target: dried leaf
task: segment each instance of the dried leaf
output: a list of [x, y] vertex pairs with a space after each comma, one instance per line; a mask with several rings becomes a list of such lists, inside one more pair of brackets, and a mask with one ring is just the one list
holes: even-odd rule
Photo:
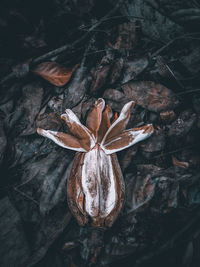
[[131, 179], [130, 183], [127, 187], [127, 199], [128, 213], [132, 212], [136, 210], [149, 202], [152, 198], [154, 196], [156, 183], [152, 180], [150, 175], [142, 176], [139, 175]]
[[168, 110], [170, 111], [164, 111], [160, 113], [160, 117], [163, 122], [168, 123], [172, 122], [176, 117], [176, 115], [173, 110]]
[[99, 68], [94, 72], [93, 77], [92, 84], [90, 89], [91, 93], [96, 94], [99, 89], [103, 87], [106, 82], [109, 72], [110, 68], [110, 65], [106, 65], [104, 66], [99, 66]]
[[107, 89], [104, 93], [102, 97], [106, 99], [106, 103], [114, 110], [118, 112], [120, 112], [124, 105], [129, 101], [130, 101], [130, 98], [126, 97], [124, 93], [118, 90], [114, 89]]
[[86, 67], [82, 66], [81, 67], [77, 69], [71, 82], [67, 85], [66, 85], [64, 94], [63, 107], [73, 108], [74, 107], [79, 103], [81, 102], [81, 101], [84, 97], [86, 92], [89, 88], [91, 83], [91, 75], [86, 74]]
[[120, 58], [116, 60], [115, 61], [112, 67], [109, 77], [110, 84], [114, 84], [120, 77], [123, 69], [124, 63], [124, 59], [122, 58]]
[[139, 58], [135, 58], [132, 60], [128, 61], [125, 63], [123, 77], [121, 82], [124, 83], [125, 83], [131, 80], [137, 78], [135, 77], [141, 73], [141, 72], [145, 70], [145, 69], [148, 65], [148, 59], [145, 57], [141, 57]]
[[79, 65], [80, 64], [75, 65], [72, 69], [69, 69], [55, 62], [45, 62], [40, 64], [34, 69], [31, 71], [38, 75], [42, 77], [54, 85], [59, 86], [64, 86], [70, 79], [74, 71], [76, 70]]
[[134, 81], [126, 84], [122, 86], [125, 95], [133, 100], [139, 105], [151, 111], [158, 112], [169, 109], [173, 108], [179, 104], [179, 102], [171, 90], [160, 84], [150, 81]]
[[182, 137], [186, 135], [191, 129], [194, 125], [197, 119], [197, 118], [196, 114], [189, 110], [184, 110], [180, 115], [171, 125], [169, 131], [169, 136], [178, 137]]
[[127, 22], [129, 23], [124, 23], [119, 25], [111, 30], [108, 43], [112, 48], [117, 49], [123, 49], [130, 50], [134, 48], [135, 48], [138, 43], [138, 33], [137, 35], [138, 26], [136, 22]]
[[166, 142], [166, 139], [164, 133], [161, 131], [156, 130], [149, 140], [148, 140], [144, 143], [141, 145], [141, 149], [144, 155], [148, 155], [146, 154], [156, 152], [163, 150]]
[[49, 130], [49, 129], [58, 130], [60, 129], [62, 125], [62, 121], [60, 117], [57, 113], [52, 112], [50, 113], [43, 113], [39, 114], [36, 120], [36, 127], [39, 128], [43, 128]]
[[172, 162], [174, 166], [177, 166], [183, 168], [188, 168], [189, 167], [189, 163], [187, 162], [182, 162], [178, 160], [178, 159], [173, 156], [172, 157]]

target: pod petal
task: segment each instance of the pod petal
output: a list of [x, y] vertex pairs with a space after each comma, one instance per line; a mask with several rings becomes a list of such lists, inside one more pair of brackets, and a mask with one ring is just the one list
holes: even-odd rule
[[86, 125], [89, 130], [94, 134], [94, 135], [96, 139], [97, 135], [101, 122], [102, 118], [102, 112], [105, 106], [105, 101], [101, 98], [99, 98], [96, 102], [94, 107], [92, 111], [89, 114], [87, 118]]
[[149, 124], [138, 128], [128, 129], [130, 130], [125, 130], [123, 133], [116, 136], [106, 141], [106, 142], [102, 147], [102, 148], [106, 154], [110, 154], [115, 153], [131, 146], [149, 137], [154, 131], [152, 124]]
[[134, 101], [131, 101], [124, 105], [124, 106], [121, 111], [120, 115], [119, 116], [110, 127], [106, 133], [101, 143], [103, 145], [108, 142], [106, 141], [109, 140], [118, 135], [122, 133], [125, 129], [129, 120], [130, 116], [131, 109], [134, 107], [135, 103]]
[[52, 140], [53, 141], [58, 145], [64, 148], [70, 149], [73, 150], [80, 152], [87, 152], [87, 150], [82, 147], [79, 141], [76, 137], [70, 135], [62, 132], [53, 131], [49, 130], [46, 130], [39, 128], [37, 129], [37, 133]]
[[84, 148], [87, 150], [88, 150], [95, 146], [95, 142], [93, 137], [92, 136], [90, 130], [82, 124], [81, 123], [78, 118], [73, 112], [72, 110], [68, 109], [66, 109], [66, 113], [61, 115], [61, 118], [65, 121], [71, 132], [80, 142], [81, 140], [81, 144], [84, 144]]

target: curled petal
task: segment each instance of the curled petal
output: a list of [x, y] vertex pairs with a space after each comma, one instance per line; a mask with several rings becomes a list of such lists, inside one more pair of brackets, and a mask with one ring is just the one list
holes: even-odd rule
[[95, 138], [97, 137], [97, 133], [99, 129], [101, 123], [102, 117], [102, 112], [105, 106], [105, 101], [101, 98], [99, 98], [96, 102], [94, 107], [92, 111], [89, 114], [87, 118], [86, 125], [89, 130], [94, 134]]
[[78, 118], [73, 112], [72, 110], [68, 109], [66, 109], [66, 113], [61, 115], [61, 118], [65, 121], [71, 132], [79, 141], [84, 147], [84, 149], [88, 150], [95, 146], [95, 143], [89, 130], [83, 125], [81, 123]]
[[77, 138], [65, 133], [61, 132], [54, 131], [41, 129], [42, 128], [38, 128], [37, 131], [37, 133], [41, 135], [50, 139], [60, 146], [64, 148], [70, 149], [73, 150], [80, 152], [87, 152], [87, 150], [82, 147], [78, 139]]
[[111, 154], [120, 151], [133, 145], [149, 137], [154, 131], [152, 124], [149, 124], [138, 128], [128, 129], [130, 130], [125, 130], [122, 134], [118, 135], [111, 139], [107, 140], [107, 141], [102, 147], [102, 148], [106, 154]]
[[126, 127], [130, 117], [130, 113], [132, 108], [134, 107], [135, 103], [134, 101], [131, 101], [124, 105], [124, 106], [121, 111], [120, 115], [119, 116], [114, 122], [108, 130], [105, 135], [103, 139], [101, 144], [103, 145], [108, 142], [106, 141], [109, 140], [118, 135], [122, 133]]

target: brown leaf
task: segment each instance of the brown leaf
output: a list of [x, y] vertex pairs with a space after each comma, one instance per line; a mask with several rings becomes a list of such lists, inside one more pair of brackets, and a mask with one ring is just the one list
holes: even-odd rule
[[115, 60], [110, 73], [109, 78], [110, 84], [114, 84], [120, 77], [124, 66], [124, 60], [121, 56], [121, 58]]
[[69, 69], [55, 62], [45, 62], [40, 64], [34, 69], [31, 71], [38, 75], [42, 77], [46, 80], [53, 84], [53, 85], [60, 86], [60, 87], [65, 85], [69, 81], [71, 77], [73, 72], [76, 70], [79, 65], [80, 64], [76, 64], [72, 69]]
[[126, 84], [122, 86], [124, 92], [126, 96], [133, 100], [139, 105], [151, 111], [158, 112], [169, 109], [173, 108], [178, 105], [179, 102], [171, 90], [160, 84], [150, 81], [134, 81]]
[[129, 23], [124, 23], [119, 25], [111, 30], [108, 43], [109, 45], [110, 46], [115, 49], [123, 49], [130, 50], [134, 48], [135, 48], [138, 43], [138, 36], [137, 31], [138, 33], [138, 27], [137, 23], [133, 22], [127, 22]]
[[110, 67], [110, 65], [107, 65], [103, 66], [99, 66], [97, 70], [93, 73], [93, 77], [92, 84], [90, 90], [90, 91], [92, 94], [96, 94], [100, 88], [102, 88], [105, 84], [109, 73]]
[[177, 166], [181, 168], [188, 168], [189, 167], [189, 163], [187, 162], [182, 162], [178, 160], [178, 159], [173, 156], [172, 157], [172, 162], [174, 166]]
[[162, 122], [167, 123], [169, 123], [173, 121], [176, 117], [176, 115], [173, 110], [166, 110], [168, 111], [164, 111], [160, 113], [160, 117], [162, 121]]
[[131, 180], [128, 185], [127, 188], [127, 201], [126, 205], [128, 206], [128, 213], [132, 212], [140, 208], [141, 208], [147, 204], [148, 205], [150, 201], [153, 197], [154, 196], [156, 183], [152, 180], [150, 175], [144, 175], [146, 176], [140, 175], [138, 175], [132, 179]]

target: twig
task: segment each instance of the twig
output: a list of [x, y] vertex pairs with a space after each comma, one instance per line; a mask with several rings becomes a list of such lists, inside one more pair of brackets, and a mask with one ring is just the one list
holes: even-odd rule
[[152, 157], [152, 159], [159, 158], [163, 156], [170, 155], [168, 154], [173, 154], [180, 151], [187, 149], [189, 149], [198, 145], [199, 144], [200, 144], [200, 143], [197, 143], [198, 144], [183, 147], [183, 148], [178, 149], [170, 151], [165, 153], [161, 153], [158, 155]]
[[29, 200], [30, 200], [39, 206], [39, 203], [35, 200], [23, 192], [19, 190], [15, 187], [14, 186], [14, 190], [20, 194], [25, 197]]
[[[192, 36], [199, 34], [200, 34], [200, 32], [195, 32], [197, 33], [186, 34], [179, 36], [171, 40], [166, 44], [159, 49], [151, 55], [152, 58], [158, 55], [162, 52], [172, 44], [176, 41], [180, 39], [190, 38], [194, 38]], [[196, 38], [194, 39], [198, 39], [200, 38]]]
[[[31, 65], [33, 66], [38, 64], [45, 60], [47, 60], [53, 57], [58, 55], [67, 50], [72, 48], [80, 43], [87, 38], [90, 33], [91, 32], [92, 32], [98, 27], [102, 24], [102, 22], [109, 18], [112, 14], [116, 12], [116, 11], [120, 6], [123, 2], [123, 0], [119, 0], [118, 2], [112, 10], [110, 11], [103, 17], [97, 22], [91, 26], [85, 34], [71, 44], [67, 44], [61, 47], [47, 53], [43, 55], [32, 60]], [[14, 78], [16, 78], [16, 76], [14, 72], [13, 72], [9, 74], [4, 78], [0, 81], [0, 85], [2, 85], [6, 82]]]

